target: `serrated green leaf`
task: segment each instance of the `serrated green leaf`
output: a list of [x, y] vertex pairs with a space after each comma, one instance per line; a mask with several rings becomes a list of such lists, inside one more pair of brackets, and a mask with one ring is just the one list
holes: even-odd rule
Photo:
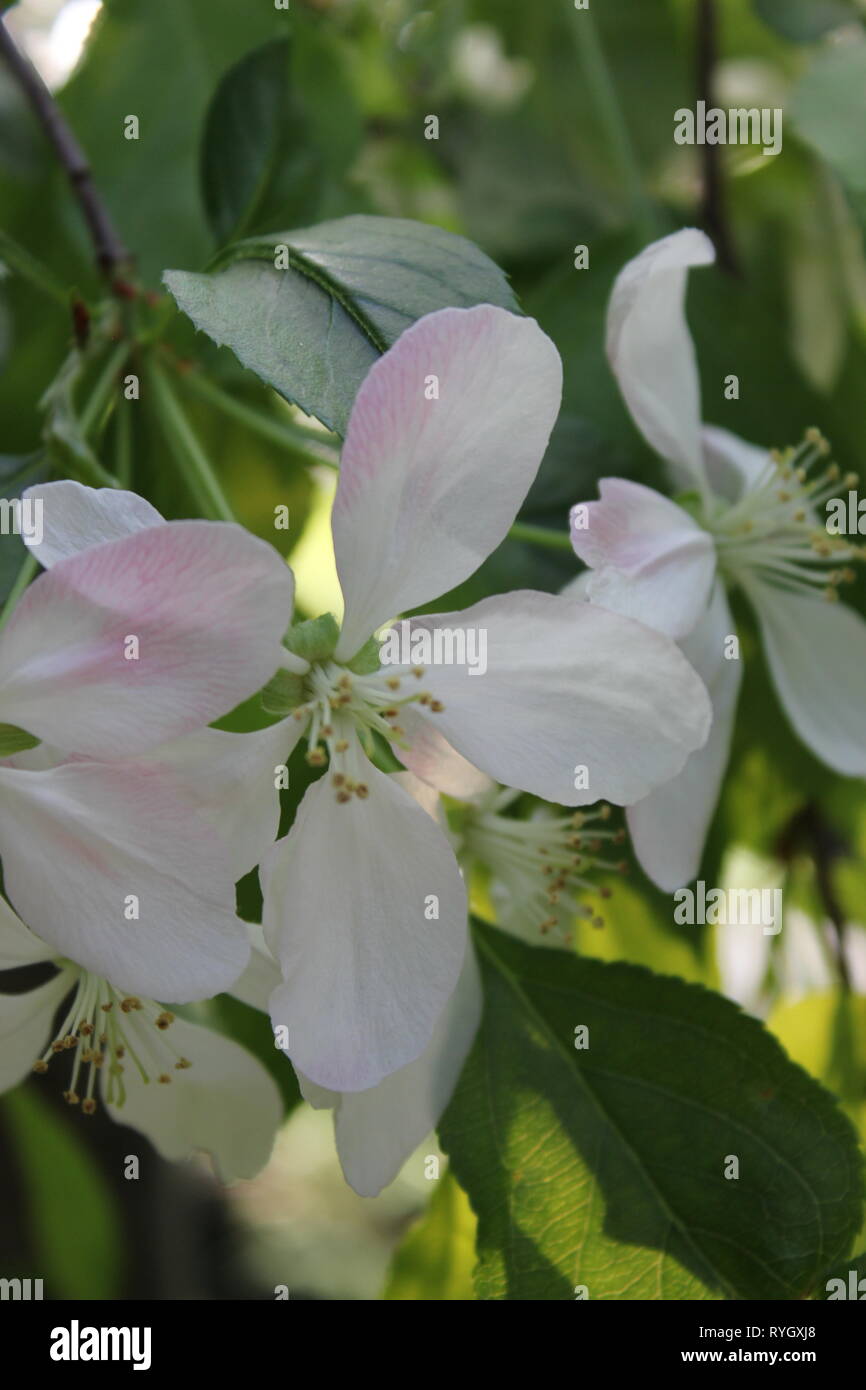
[[[244, 241], [229, 248], [210, 275], [168, 270], [163, 279], [184, 313], [216, 342], [230, 346], [240, 360], [288, 399], [342, 435], [358, 388], [373, 362], [419, 317], [443, 307], [492, 303], [516, 312], [517, 305], [504, 273], [471, 242], [435, 227], [402, 219], [355, 215], [311, 227]], [[274, 269], [276, 245], [289, 247], [290, 269]]]
[[476, 1222], [467, 1198], [451, 1172], [447, 1171], [439, 1181], [425, 1215], [410, 1231], [396, 1253], [390, 1269], [383, 1297], [387, 1301], [471, 1301], [475, 1298], [472, 1273], [475, 1262], [475, 1238]]
[[[863, 1194], [862, 1162], [853, 1129], [830, 1095], [788, 1059], [772, 1036], [728, 1001], [703, 989], [626, 964], [605, 964], [527, 947], [491, 928], [477, 928], [484, 981], [485, 1010], [481, 1031], [440, 1130], [441, 1140], [479, 1218], [477, 1292], [482, 1299], [572, 1299], [584, 1285], [591, 1299], [800, 1299], [813, 1291], [820, 1273], [849, 1249], [860, 1222]], [[588, 1027], [588, 1049], [575, 1048], [576, 1028]], [[739, 1159], [739, 1179], [724, 1177], [730, 1155]]]

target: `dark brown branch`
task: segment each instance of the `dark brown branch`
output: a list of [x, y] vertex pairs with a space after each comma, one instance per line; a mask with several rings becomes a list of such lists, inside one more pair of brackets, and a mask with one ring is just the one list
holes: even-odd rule
[[95, 251], [98, 265], [107, 276], [112, 277], [118, 269], [127, 269], [131, 259], [95, 186], [90, 167], [85, 154], [40, 75], [18, 48], [0, 16], [0, 55], [19, 84], [44, 130], [68, 178], [86, 222]]
[[[727, 218], [720, 152], [720, 146], [707, 143], [702, 148], [702, 221], [716, 248], [719, 266], [736, 275], [739, 269]], [[714, 106], [714, 78], [718, 55], [717, 42], [717, 17], [715, 0], [698, 0], [696, 42], [697, 90], [698, 98], [706, 103], [707, 111]]]
[[836, 954], [841, 986], [845, 992], [850, 992], [851, 984], [845, 949], [845, 916], [836, 891], [833, 872], [835, 863], [849, 854], [848, 845], [828, 823], [816, 803], [810, 802], [794, 816], [782, 832], [777, 848], [780, 857], [786, 861], [792, 859], [798, 850], [805, 850], [811, 857], [815, 866], [816, 885], [822, 906], [832, 926], [836, 942]]

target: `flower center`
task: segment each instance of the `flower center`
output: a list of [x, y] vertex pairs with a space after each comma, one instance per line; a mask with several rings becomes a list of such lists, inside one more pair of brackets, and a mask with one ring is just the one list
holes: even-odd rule
[[52, 1058], [59, 1053], [75, 1050], [69, 1087], [63, 1098], [71, 1105], [81, 1104], [83, 1114], [93, 1114], [97, 1104], [94, 1094], [98, 1077], [102, 1078], [102, 1094], [106, 1103], [123, 1106], [126, 1096], [124, 1073], [127, 1057], [146, 1084], [154, 1079], [161, 1084], [170, 1084], [172, 1070], [185, 1070], [193, 1064], [177, 1053], [164, 1035], [174, 1020], [174, 1015], [151, 1000], [124, 995], [101, 977], [83, 971], [78, 977], [68, 1011], [56, 1035], [33, 1067], [34, 1072], [45, 1073]]
[[605, 923], [580, 896], [594, 891], [606, 899], [612, 895], [609, 887], [595, 889], [588, 876], [599, 869], [623, 873], [627, 865], [605, 858], [606, 848], [624, 843], [625, 831], [606, 828], [611, 812], [607, 805], [569, 815], [555, 814], [542, 807], [527, 820], [501, 814], [521, 793], [505, 788], [478, 807], [463, 807], [462, 835], [464, 851], [490, 871], [490, 896], [504, 924], [546, 934], [555, 930], [560, 938], [571, 940], [573, 917], [581, 916], [599, 928]]
[[[406, 674], [398, 675], [381, 668], [373, 674], [357, 675], [331, 660], [313, 666], [307, 678], [308, 699], [293, 712], [296, 719], [308, 720], [306, 761], [313, 766], [324, 766], [329, 760], [331, 779], [338, 803], [346, 803], [354, 796], [364, 799], [370, 793], [364, 779], [365, 755], [372, 756], [376, 735], [391, 743], [406, 747], [406, 736], [398, 721], [401, 709], [415, 702], [435, 713], [443, 710], [443, 705], [425, 690], [412, 687]], [[410, 675], [419, 682], [424, 676], [424, 667], [411, 667]]]
[[747, 589], [750, 577], [768, 579], [790, 591], [821, 592], [829, 601], [838, 599], [839, 586], [856, 578], [848, 563], [864, 558], [862, 551], [843, 537], [831, 535], [821, 521], [820, 509], [841, 487], [855, 486], [858, 477], [852, 473], [843, 477], [837, 464], [826, 462], [830, 446], [817, 430], [808, 430], [801, 446], [784, 451], [770, 450], [765, 467], [738, 502], [704, 522], [716, 542], [719, 567], [727, 581]]

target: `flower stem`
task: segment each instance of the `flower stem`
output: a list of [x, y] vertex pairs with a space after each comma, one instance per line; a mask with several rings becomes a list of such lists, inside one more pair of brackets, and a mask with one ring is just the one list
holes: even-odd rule
[[105, 411], [117, 386], [117, 377], [128, 355], [128, 346], [125, 342], [116, 346], [109, 356], [89, 398], [81, 414], [80, 423], [82, 433], [86, 437], [94, 427], [101, 423]]
[[187, 483], [204, 516], [209, 519], [233, 522], [236, 518], [207, 457], [192, 429], [164, 372], [155, 362], [148, 377], [153, 391], [153, 399], [163, 427], [166, 440], [173, 453]]
[[21, 246], [6, 232], [0, 229], [0, 258], [14, 272], [47, 295], [59, 305], [68, 311], [70, 295], [60, 280], [51, 269], [36, 258], [25, 248]]
[[[328, 437], [314, 430], [292, 422], [283, 422], [235, 398], [201, 373], [192, 371], [186, 373], [179, 379], [198, 396], [254, 432], [283, 448], [310, 455], [311, 462], [323, 464], [334, 469], [338, 469], [337, 449]], [[309, 453], [311, 444], [315, 452]]]
[[652, 241], [658, 233], [652, 206], [645, 193], [639, 165], [600, 39], [594, 15], [587, 9], [574, 14], [573, 21], [575, 41], [584, 79], [607, 137], [609, 149], [617, 167], [619, 180], [627, 192], [635, 223], [644, 242]]
[[569, 534], [565, 531], [561, 532], [545, 527], [519, 522], [514, 522], [507, 535], [511, 539], [523, 541], [550, 549], [573, 550]]

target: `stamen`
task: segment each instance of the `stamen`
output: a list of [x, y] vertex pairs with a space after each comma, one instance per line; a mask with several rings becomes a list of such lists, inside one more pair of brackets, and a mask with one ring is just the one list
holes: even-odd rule
[[[55, 1038], [49, 1043], [43, 1056], [32, 1065], [36, 1074], [45, 1074], [54, 1055], [75, 1049], [69, 1085], [62, 1095], [69, 1105], [80, 1105], [83, 1114], [92, 1115], [97, 1109], [96, 1087], [98, 1077], [104, 1074], [103, 1093], [108, 1104], [123, 1105], [126, 1093], [122, 1078], [124, 1068], [122, 1060], [129, 1051], [144, 1083], [149, 1083], [152, 1074], [162, 1084], [171, 1079], [165, 1063], [173, 1069], [187, 1069], [191, 1064], [188, 1059], [179, 1056], [170, 1043], [161, 1040], [175, 1021], [175, 1015], [152, 1001], [123, 995], [101, 977], [82, 971], [75, 984], [68, 1012]], [[88, 1069], [83, 1099], [79, 1087], [83, 1067]]]

